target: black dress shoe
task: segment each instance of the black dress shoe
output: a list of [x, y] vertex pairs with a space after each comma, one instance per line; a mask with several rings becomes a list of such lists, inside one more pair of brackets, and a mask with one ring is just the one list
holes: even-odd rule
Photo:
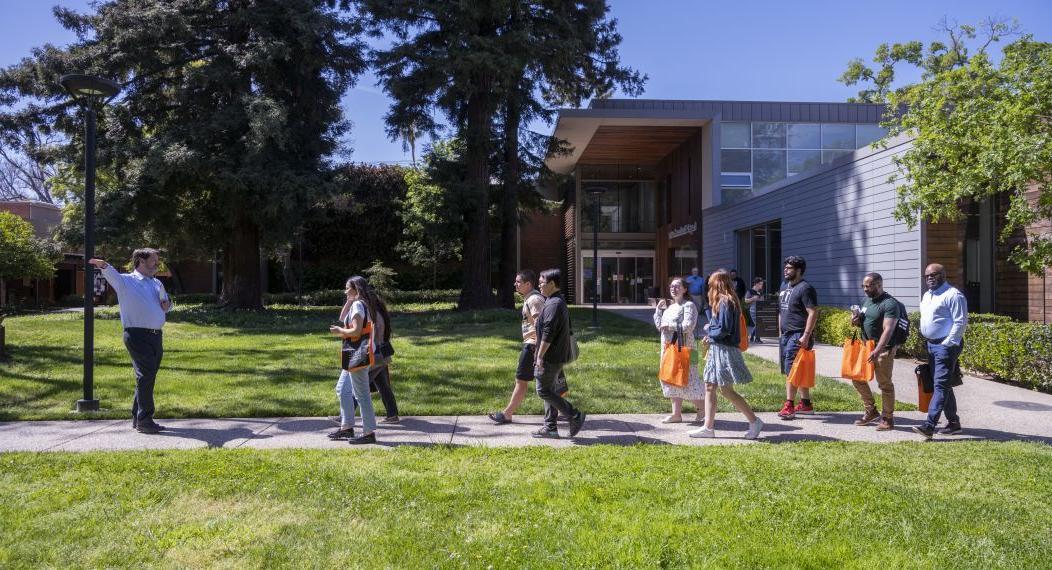
[[352, 428], [340, 429], [335, 431], [328, 434], [327, 437], [332, 440], [341, 440], [354, 438], [354, 431], [353, 426]]
[[586, 415], [583, 411], [578, 411], [577, 415], [569, 421], [569, 437], [575, 437], [582, 428], [584, 424]]
[[373, 444], [376, 443], [376, 439], [375, 432], [349, 439], [348, 442], [351, 445]]

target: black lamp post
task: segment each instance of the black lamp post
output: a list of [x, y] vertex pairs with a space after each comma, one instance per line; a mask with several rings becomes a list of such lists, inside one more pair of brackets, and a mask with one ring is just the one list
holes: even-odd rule
[[114, 81], [84, 74], [71, 74], [60, 77], [60, 85], [82, 106], [85, 116], [85, 183], [84, 206], [85, 229], [84, 236], [84, 344], [83, 371], [83, 399], [76, 401], [76, 410], [80, 412], [99, 411], [99, 401], [93, 397], [93, 321], [94, 269], [88, 261], [94, 257], [96, 141], [96, 107], [103, 105], [119, 93], [120, 88]]
[[599, 288], [600, 280], [599, 276], [600, 268], [600, 263], [598, 255], [598, 232], [600, 220], [600, 204], [601, 198], [606, 188], [598, 186], [586, 188], [586, 193], [590, 196], [593, 202], [593, 276], [594, 280], [592, 328], [598, 328], [598, 308]]

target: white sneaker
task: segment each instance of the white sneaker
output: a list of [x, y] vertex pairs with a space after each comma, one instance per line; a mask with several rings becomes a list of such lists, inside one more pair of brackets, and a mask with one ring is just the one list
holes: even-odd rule
[[714, 438], [715, 434], [714, 430], [702, 427], [698, 429], [694, 430], [688, 432], [688, 436], [692, 438]]
[[757, 439], [764, 425], [761, 419], [757, 418], [750, 424], [749, 429], [745, 435], [745, 439], [753, 440]]
[[669, 415], [662, 419], [660, 423], [666, 424], [682, 423], [682, 417], [680, 416]]

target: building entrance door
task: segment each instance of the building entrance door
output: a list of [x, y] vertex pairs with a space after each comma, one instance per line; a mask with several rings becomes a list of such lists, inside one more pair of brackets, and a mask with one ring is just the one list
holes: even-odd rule
[[[653, 251], [609, 251], [599, 250], [599, 302], [606, 304], [645, 304], [654, 285], [653, 260]], [[595, 287], [592, 275], [592, 269], [595, 265], [592, 256], [588, 255], [582, 259], [583, 272], [582, 276], [585, 303], [589, 303], [593, 300]]]

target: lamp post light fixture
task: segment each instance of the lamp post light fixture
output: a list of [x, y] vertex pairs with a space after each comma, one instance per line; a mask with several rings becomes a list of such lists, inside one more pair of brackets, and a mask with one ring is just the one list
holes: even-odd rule
[[83, 398], [76, 402], [76, 411], [81, 412], [99, 411], [99, 401], [93, 396], [93, 370], [94, 352], [93, 339], [94, 325], [93, 321], [94, 269], [88, 261], [94, 257], [96, 146], [96, 108], [106, 103], [119, 93], [120, 88], [116, 82], [103, 78], [81, 74], [69, 74], [61, 77], [59, 83], [82, 106], [85, 117], [85, 178], [84, 211], [85, 224], [84, 231], [84, 345], [83, 368]]
[[585, 189], [585, 191], [591, 198], [593, 202], [593, 277], [594, 281], [593, 302], [592, 328], [599, 329], [598, 316], [598, 309], [599, 289], [600, 281], [599, 277], [600, 269], [600, 263], [598, 255], [598, 231], [600, 220], [600, 203], [602, 195], [606, 192], [606, 187], [594, 186]]

